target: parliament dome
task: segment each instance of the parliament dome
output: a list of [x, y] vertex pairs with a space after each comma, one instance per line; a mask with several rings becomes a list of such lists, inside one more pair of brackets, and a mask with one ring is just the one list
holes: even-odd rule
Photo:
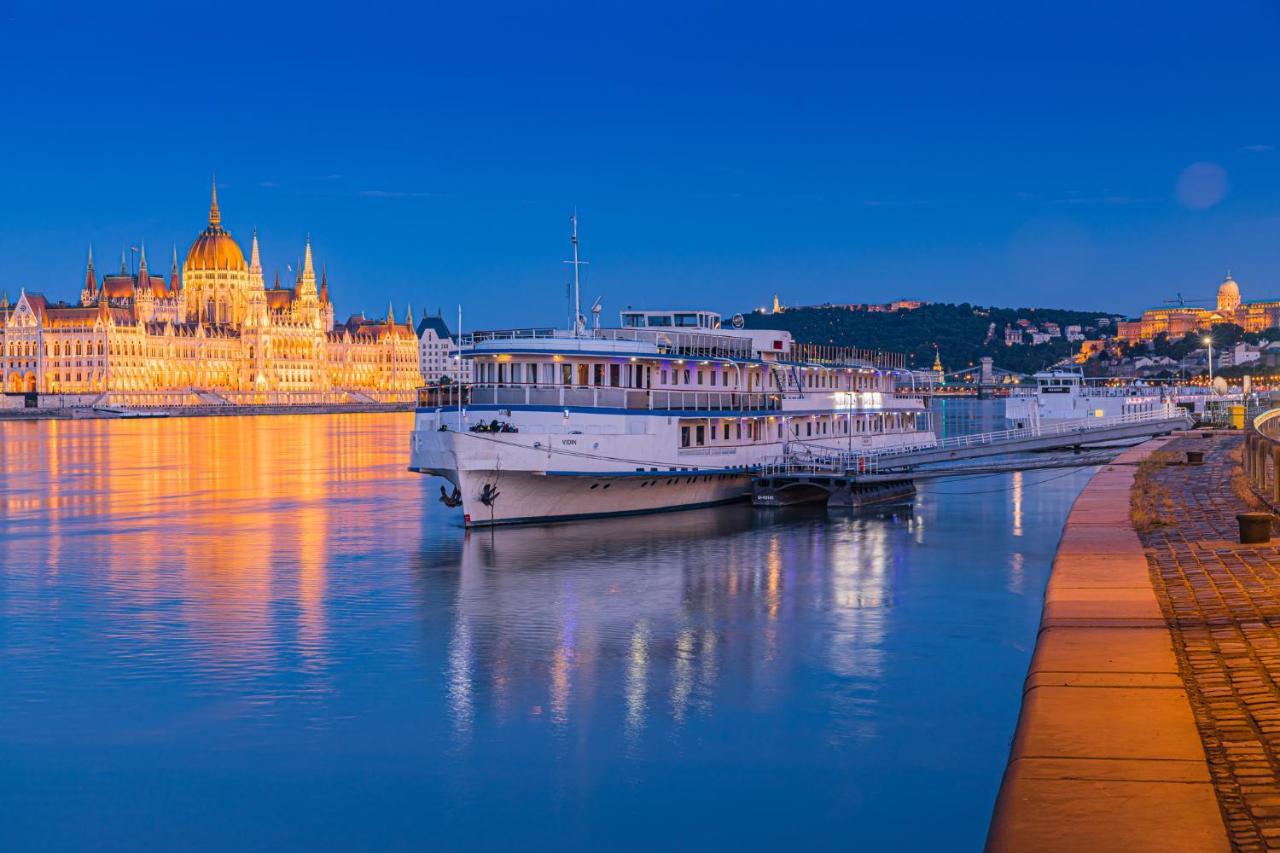
[[212, 199], [209, 215], [209, 225], [198, 237], [189, 250], [184, 267], [186, 271], [224, 270], [247, 271], [248, 267], [241, 249], [229, 232], [222, 227], [215, 184], [213, 188]]

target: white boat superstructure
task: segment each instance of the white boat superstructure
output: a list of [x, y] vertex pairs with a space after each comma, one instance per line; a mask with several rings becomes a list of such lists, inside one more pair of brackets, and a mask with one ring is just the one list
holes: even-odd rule
[[1029, 425], [1034, 423], [1103, 418], [1149, 413], [1175, 406], [1180, 407], [1202, 418], [1210, 407], [1241, 402], [1242, 394], [1221, 393], [1207, 387], [1144, 383], [1140, 381], [1118, 384], [1108, 380], [1089, 380], [1078, 370], [1060, 370], [1041, 371], [1033, 376], [1035, 386], [1012, 394], [1005, 399], [1005, 418], [1017, 425]]
[[622, 311], [620, 328], [587, 330], [580, 319], [573, 330], [525, 329], [462, 335], [458, 357], [472, 361], [473, 382], [422, 388], [411, 443], [411, 470], [445, 478], [440, 500], [462, 508], [467, 526], [566, 519], [686, 508], [747, 499], [754, 470], [793, 443], [844, 451], [929, 443], [934, 439], [930, 415], [921, 397], [895, 380], [912, 381], [899, 356], [796, 344], [788, 332], [721, 327], [719, 314], [706, 310]]

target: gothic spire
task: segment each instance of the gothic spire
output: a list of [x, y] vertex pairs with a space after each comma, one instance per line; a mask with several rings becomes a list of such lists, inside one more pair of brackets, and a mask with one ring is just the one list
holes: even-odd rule
[[250, 266], [249, 270], [251, 274], [260, 274], [261, 272], [259, 248], [256, 227], [253, 230], [251, 254]]
[[178, 294], [180, 290], [180, 278], [176, 248], [175, 243], [172, 250], [172, 261], [169, 285], [170, 292], [174, 295]]
[[212, 182], [212, 192], [211, 205], [209, 215], [209, 222], [210, 226], [215, 228], [220, 227], [221, 218], [218, 203], [217, 194], [216, 175], [214, 175]]
[[395, 322], [394, 311], [391, 302], [389, 302], [388, 308], [387, 321], [388, 326], [394, 326]]
[[145, 247], [145, 241], [140, 243], [140, 258], [139, 265], [135, 287], [135, 296], [141, 295], [145, 298], [151, 296], [151, 287], [147, 265]]
[[88, 251], [88, 260], [86, 274], [86, 279], [84, 288], [87, 294], [91, 296], [95, 295], [97, 290], [96, 279], [96, 275], [94, 265], [92, 244], [90, 243]]
[[275, 271], [274, 282], [273, 289], [278, 290], [280, 289], [280, 282], [278, 266]]
[[322, 264], [321, 283], [319, 296], [321, 301], [327, 304], [329, 301], [329, 296], [327, 280], [327, 264]]
[[126, 248], [122, 247], [121, 258], [120, 275], [124, 276], [128, 275], [128, 267], [126, 257]]
[[312, 250], [309, 235], [308, 235], [305, 248], [305, 253], [298, 281], [299, 288], [298, 295], [316, 296], [316, 279], [313, 262]]

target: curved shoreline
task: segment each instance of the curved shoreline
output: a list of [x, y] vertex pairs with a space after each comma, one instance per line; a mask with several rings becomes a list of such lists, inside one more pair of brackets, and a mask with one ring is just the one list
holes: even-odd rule
[[1099, 471], [1078, 495], [1063, 529], [1047, 588], [1037, 643], [1024, 686], [1021, 711], [985, 846], [990, 851], [1162, 850], [1213, 851], [1231, 849], [1202, 744], [1179, 671], [1170, 633], [1152, 586], [1148, 560], [1130, 520], [1130, 493], [1137, 464], [1172, 439], [1161, 437], [1129, 450]]

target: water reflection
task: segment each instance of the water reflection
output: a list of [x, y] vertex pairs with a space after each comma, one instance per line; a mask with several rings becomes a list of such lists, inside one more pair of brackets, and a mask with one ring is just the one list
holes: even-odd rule
[[[830, 624], [821, 631], [828, 671], [844, 678], [871, 683], [883, 674], [882, 642], [892, 594], [890, 586], [902, 549], [923, 532], [909, 511], [868, 518], [809, 511], [763, 514], [739, 506], [723, 510], [540, 527], [511, 528], [465, 534], [456, 570], [423, 560], [419, 567], [424, 601], [453, 596], [447, 675], [450, 711], [458, 737], [469, 737], [479, 708], [491, 709], [497, 724], [510, 709], [507, 695], [514, 680], [521, 683], [526, 705], [516, 713], [548, 715], [555, 726], [566, 726], [601, 702], [622, 701], [626, 736], [637, 738], [657, 713], [679, 727], [690, 713], [711, 713], [721, 678], [726, 678], [756, 706], [769, 708], [786, 699], [787, 678], [803, 645], [812, 641], [799, 629], [815, 612]], [[838, 713], [868, 717], [871, 700], [863, 695], [845, 703]]]
[[[694, 843], [813, 846], [835, 837], [879, 848], [901, 837], [891, 803], [927, 803], [940, 828], [921, 842], [952, 847], [958, 830], [977, 840], [998, 782], [1057, 527], [1085, 475], [1071, 474], [1040, 486], [1039, 475], [924, 488], [913, 506], [869, 516], [806, 510], [760, 513], [747, 507], [465, 534], [427, 479], [405, 473], [407, 415], [0, 423], [0, 759], [36, 783], [0, 789], [0, 812], [21, 816], [0, 831], [0, 846], [23, 828], [44, 840], [53, 825], [67, 847], [83, 840], [56, 809], [94, 790], [97, 833], [120, 847], [167, 846], [140, 816], [165, 812], [152, 781], [158, 765], [193, 804], [232, 795], [267, 772], [301, 799], [219, 814], [210, 847], [286, 824], [302, 832], [292, 843], [337, 844], [346, 816], [363, 833], [347, 846], [405, 846], [429, 835], [443, 847], [557, 844], [574, 827], [595, 826], [583, 844], [649, 848], [670, 841], [661, 826], [676, 821]], [[396, 780], [392, 789], [349, 808], [355, 778]], [[83, 782], [100, 765], [117, 769], [109, 790]], [[786, 832], [750, 819], [781, 810], [789, 815]], [[134, 755], [145, 755], [135, 776], [124, 770]], [[723, 805], [703, 809], [710, 791]]]
[[403, 467], [401, 448], [384, 440], [387, 423], [356, 415], [324, 419], [285, 415], [273, 418], [213, 418], [172, 421], [57, 421], [4, 424], [0, 556], [6, 569], [6, 604], [34, 608], [55, 631], [62, 600], [45, 594], [63, 578], [76, 587], [92, 584], [94, 600], [77, 602], [104, 620], [108, 635], [127, 644], [128, 655], [112, 659], [112, 666], [146, 674], [181, 648], [182, 666], [205, 685], [222, 679], [259, 684], [245, 700], [252, 705], [270, 704], [285, 694], [272, 677], [286, 667], [300, 674], [287, 691], [322, 695], [332, 689], [327, 665], [330, 544], [350, 532], [350, 513], [376, 509], [370, 484]]

